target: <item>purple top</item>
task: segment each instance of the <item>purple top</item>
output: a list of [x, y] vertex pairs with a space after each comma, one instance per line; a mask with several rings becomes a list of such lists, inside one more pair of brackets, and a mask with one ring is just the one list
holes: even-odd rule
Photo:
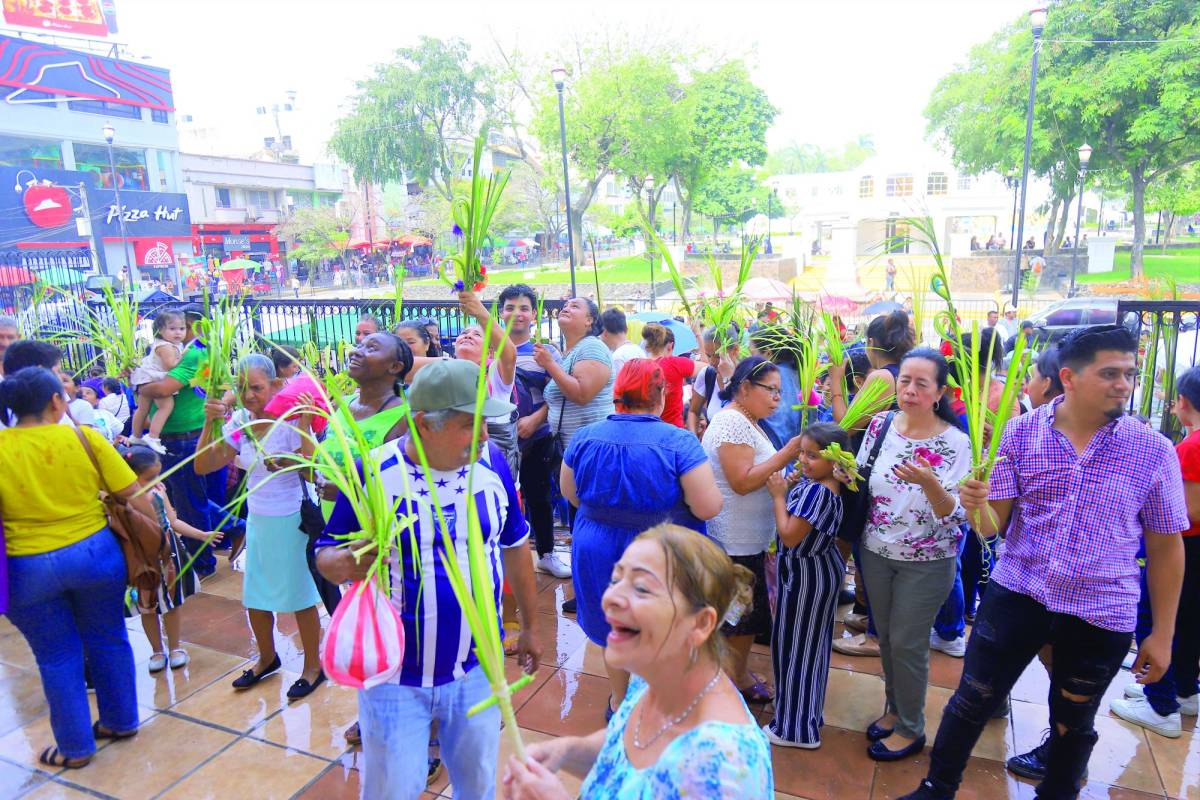
[[1000, 460], [991, 476], [991, 500], [1016, 499], [1006, 538], [1006, 549], [992, 578], [1005, 587], [1030, 596], [1051, 611], [1076, 616], [1100, 628], [1122, 632], [1134, 631], [1139, 590], [1138, 549], [1144, 534], [1177, 534], [1188, 527], [1180, 468], [1169, 440], [1130, 416], [1123, 416], [1101, 428], [1080, 456], [1066, 436], [1052, 426], [1061, 398], [1008, 422], [999, 448]]

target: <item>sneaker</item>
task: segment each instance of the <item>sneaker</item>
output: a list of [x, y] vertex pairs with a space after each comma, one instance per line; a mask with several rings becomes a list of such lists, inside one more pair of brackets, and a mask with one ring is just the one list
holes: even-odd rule
[[540, 571], [550, 574], [555, 577], [561, 579], [571, 578], [572, 574], [571, 568], [562, 562], [556, 553], [549, 553], [537, 559], [536, 568]]
[[1145, 728], [1167, 738], [1179, 738], [1181, 734], [1181, 721], [1179, 712], [1164, 716], [1157, 713], [1146, 699], [1143, 697], [1130, 699], [1116, 699], [1110, 702], [1110, 711], [1117, 716], [1127, 721]]
[[866, 633], [869, 619], [868, 615], [850, 612], [845, 615], [843, 620], [843, 624], [846, 629], [860, 633]]
[[144, 436], [141, 443], [155, 452], [160, 455], [166, 455], [167, 451], [158, 437]]
[[832, 643], [833, 650], [843, 655], [856, 656], [873, 656], [878, 657], [880, 653], [878, 641], [864, 634], [859, 634], [852, 637], [835, 638]]
[[778, 736], [773, 730], [770, 723], [766, 723], [760, 727], [772, 745], [780, 747], [804, 749], [814, 750], [820, 748], [820, 742], [808, 743], [796, 742], [784, 739]]
[[[1180, 707], [1179, 712], [1183, 715], [1194, 717], [1200, 715], [1200, 694], [1189, 697], [1181, 697], [1177, 696], [1176, 700]], [[1124, 690], [1124, 697], [1131, 699], [1144, 698], [1144, 685], [1134, 683], [1126, 686]]]
[[929, 645], [931, 649], [937, 650], [955, 658], [964, 658], [966, 650], [966, 639], [963, 635], [951, 640], [944, 640], [935, 632], [930, 632]]

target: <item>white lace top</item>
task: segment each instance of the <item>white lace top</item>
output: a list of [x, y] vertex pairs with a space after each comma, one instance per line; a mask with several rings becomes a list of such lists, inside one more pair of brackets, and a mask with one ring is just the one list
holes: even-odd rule
[[717, 485], [723, 496], [724, 502], [721, 512], [707, 523], [707, 529], [710, 536], [725, 548], [728, 555], [747, 556], [764, 552], [775, 535], [775, 526], [772, 500], [766, 485], [746, 495], [739, 495], [730, 487], [720, 463], [718, 452], [722, 444], [747, 445], [754, 449], [754, 465], [760, 464], [773, 456], [776, 450], [764, 433], [737, 409], [730, 407], [722, 410], [713, 417], [703, 437], [702, 446], [712, 465]]

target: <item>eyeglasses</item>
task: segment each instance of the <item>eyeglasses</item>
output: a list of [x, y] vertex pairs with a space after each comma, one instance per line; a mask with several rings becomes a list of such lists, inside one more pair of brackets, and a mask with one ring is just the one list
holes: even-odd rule
[[775, 387], [760, 383], [756, 381], [751, 381], [752, 384], [769, 392], [773, 397], [781, 397], [782, 391], [780, 387]]

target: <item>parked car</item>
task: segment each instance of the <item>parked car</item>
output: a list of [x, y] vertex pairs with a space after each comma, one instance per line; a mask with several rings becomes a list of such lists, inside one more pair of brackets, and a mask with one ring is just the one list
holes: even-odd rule
[[1079, 297], [1064, 300], [1051, 305], [1029, 317], [1034, 326], [1037, 338], [1044, 343], [1056, 342], [1075, 329], [1095, 325], [1117, 323], [1118, 300], [1114, 298]]

